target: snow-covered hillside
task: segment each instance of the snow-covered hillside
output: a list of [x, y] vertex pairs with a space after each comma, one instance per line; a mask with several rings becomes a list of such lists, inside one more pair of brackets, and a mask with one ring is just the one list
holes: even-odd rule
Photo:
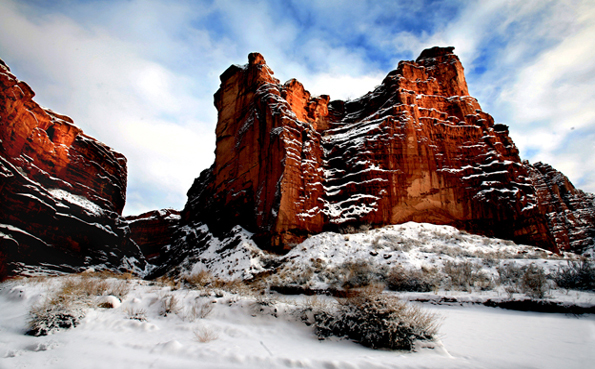
[[[595, 361], [595, 294], [588, 273], [593, 273], [593, 265], [572, 254], [556, 255], [536, 248], [468, 234], [451, 227], [408, 223], [351, 234], [324, 233], [311, 237], [284, 256], [269, 255], [258, 248], [244, 229], [234, 229], [234, 238], [220, 240], [210, 235], [201, 251], [182, 261], [172, 276], [152, 281], [92, 272], [69, 276], [20, 278], [0, 283], [0, 368], [48, 367], [53, 368], [276, 368], [292, 367], [313, 368], [499, 368], [522, 367], [551, 368], [583, 368]], [[414, 351], [374, 350], [344, 337], [321, 337], [320, 312], [334, 312], [352, 297], [372, 290], [392, 301], [410, 301], [408, 309], [441, 323], [433, 339], [416, 341]], [[498, 307], [511, 302], [521, 303], [520, 308], [545, 307], [550, 310], [582, 313], [568, 314], [507, 310]], [[580, 272], [582, 283], [576, 282], [571, 272]], [[315, 296], [279, 293], [283, 292], [319, 294]]]

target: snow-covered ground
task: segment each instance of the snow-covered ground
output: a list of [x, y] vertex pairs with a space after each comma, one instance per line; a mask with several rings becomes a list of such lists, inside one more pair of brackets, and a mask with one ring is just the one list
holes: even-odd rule
[[[595, 314], [580, 315], [515, 311], [480, 305], [488, 301], [515, 301], [527, 299], [527, 294], [504, 281], [503, 268], [513, 264], [522, 271], [533, 263], [546, 273], [554, 273], [578, 257], [571, 254], [559, 256], [536, 248], [468, 234], [450, 227], [409, 223], [353, 234], [323, 233], [310, 238], [283, 257], [265, 255], [250, 239], [250, 234], [238, 228], [234, 243], [213, 238], [197, 259], [189, 258], [181, 264], [188, 278], [205, 269], [220, 280], [264, 274], [250, 288], [243, 284], [199, 284], [183, 283], [169, 278], [161, 281], [123, 280], [91, 273], [71, 276], [14, 279], [0, 284], [0, 368], [314, 368], [583, 368], [592, 366], [595, 358]], [[336, 303], [335, 298], [326, 296], [283, 295], [270, 291], [276, 287], [296, 286], [309, 291], [340, 291], [363, 279], [361, 273], [375, 274], [365, 283], [388, 282], [393, 270], [404, 270], [430, 280], [432, 289], [424, 291], [386, 291], [438, 315], [442, 323], [435, 341], [419, 341], [414, 352], [370, 349], [347, 339], [332, 338], [319, 341], [313, 326], [304, 323], [302, 312], [308, 307]], [[79, 322], [75, 328], [57, 330], [40, 337], [26, 335], [31, 312], [40, 307], [65, 306]], [[595, 306], [595, 292], [559, 289], [552, 279], [547, 279], [547, 292], [538, 301], [591, 309]], [[454, 283], [447, 269], [468, 263], [476, 281], [466, 286]], [[86, 296], [77, 291], [77, 282], [90, 292]]]
[[[0, 368], [267, 368], [492, 368], [526, 367], [531, 368], [586, 368], [595, 361], [595, 316], [590, 314], [578, 316], [542, 313], [510, 311], [480, 306], [423, 306], [441, 316], [442, 324], [437, 341], [424, 348], [422, 344], [416, 352], [373, 350], [344, 339], [318, 340], [311, 326], [306, 326], [292, 311], [310, 298], [302, 296], [286, 297], [274, 294], [268, 300], [276, 302], [268, 307], [258, 303], [258, 297], [213, 290], [180, 289], [173, 291], [167, 286], [135, 280], [124, 282], [131, 288], [122, 303], [113, 308], [88, 307], [85, 316], [76, 328], [56, 331], [46, 336], [36, 337], [25, 335], [31, 306], [43, 301], [49, 290], [56, 289], [65, 277], [56, 277], [40, 281], [20, 279], [3, 283], [0, 287]], [[214, 307], [204, 319], [192, 313], [191, 307], [205, 305]], [[163, 302], [172, 296], [179, 302], [176, 311], [164, 314]], [[109, 284], [123, 282], [108, 278]], [[106, 301], [105, 296], [94, 301]]]

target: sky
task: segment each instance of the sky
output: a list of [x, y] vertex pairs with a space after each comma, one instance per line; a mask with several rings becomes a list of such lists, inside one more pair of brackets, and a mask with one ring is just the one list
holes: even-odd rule
[[216, 113], [212, 98], [219, 85], [219, 75], [231, 64], [246, 64], [248, 52], [261, 52], [281, 83], [295, 77], [314, 95], [329, 94], [332, 99], [356, 98], [373, 89], [402, 60], [414, 60], [425, 47], [453, 45], [465, 68], [470, 93], [498, 123], [507, 124], [523, 160], [547, 162], [568, 176], [575, 186], [591, 193], [595, 191], [595, 1], [510, 0], [506, 1], [374, 1], [338, 0], [316, 1], [213, 1], [139, 0], [117, 1], [73, 0], [54, 1], [34, 0], [0, 0], [0, 56], [18, 78], [30, 84], [40, 105], [71, 117], [84, 132], [124, 154], [128, 160], [127, 215], [163, 208], [183, 209], [191, 182], [214, 161]]

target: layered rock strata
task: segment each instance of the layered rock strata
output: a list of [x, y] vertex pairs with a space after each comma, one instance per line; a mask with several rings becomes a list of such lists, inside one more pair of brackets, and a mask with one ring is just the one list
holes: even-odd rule
[[[379, 86], [359, 99], [350, 101], [330, 100], [328, 96], [312, 97], [296, 79], [280, 84], [259, 53], [249, 54], [249, 64], [243, 66], [233, 65], [221, 75], [221, 85], [214, 98], [218, 112], [216, 158], [212, 167], [201, 173], [188, 193], [188, 202], [182, 214], [182, 224], [207, 224], [217, 235], [238, 224], [252, 232], [260, 246], [281, 252], [313, 233], [363, 225], [379, 226], [414, 221], [455, 226], [473, 233], [504, 238], [557, 251], [593, 242], [593, 222], [586, 220], [586, 231], [574, 231], [578, 223], [553, 221], [550, 213], [563, 214], [560, 201], [545, 200], [546, 190], [535, 175], [535, 168], [523, 163], [505, 125], [496, 123], [468, 93], [462, 64], [451, 47], [425, 49], [417, 60], [400, 62], [396, 70], [389, 73]], [[588, 197], [578, 198], [576, 206], [591, 214], [594, 208]], [[565, 238], [558, 234], [576, 234], [575, 239]]]
[[180, 219], [180, 212], [172, 209], [164, 209], [160, 210], [156, 210], [134, 216], [128, 216], [125, 218], [128, 222], [131, 232], [130, 237], [139, 247], [148, 262], [155, 265], [160, 265], [169, 260], [170, 256], [168, 255], [164, 246], [172, 243], [175, 233], [178, 228]]
[[112, 268], [144, 268], [144, 259], [137, 246], [130, 241], [128, 224], [121, 216], [125, 201], [127, 170], [125, 157], [102, 143], [84, 134], [70, 118], [41, 107], [33, 100], [34, 94], [29, 86], [15, 77], [4, 63], [0, 62], [0, 199], [0, 257], [3, 261], [4, 274], [10, 274], [25, 266], [36, 266], [69, 271], [85, 266], [97, 265]]

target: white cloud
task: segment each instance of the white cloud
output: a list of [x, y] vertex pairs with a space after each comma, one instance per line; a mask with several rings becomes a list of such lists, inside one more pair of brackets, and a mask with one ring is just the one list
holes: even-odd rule
[[[84, 131], [123, 153], [128, 158], [129, 172], [129, 191], [125, 213], [136, 213], [164, 206], [162, 200], [144, 197], [143, 193], [157, 189], [172, 201], [169, 205], [180, 209], [186, 201], [185, 193], [196, 176], [213, 162], [215, 109], [212, 105], [212, 91], [202, 96], [194, 93], [195, 80], [180, 74], [154, 61], [135, 46], [134, 39], [124, 40], [110, 35], [110, 30], [95, 27], [91, 30], [62, 15], [32, 16], [14, 6], [5, 7], [0, 16], [0, 47], [11, 50], [7, 62], [10, 66], [13, 61], [31, 74], [44, 76], [31, 86], [37, 93], [36, 100], [60, 112], [71, 116]], [[12, 37], [13, 30], [19, 30], [19, 38]]]
[[595, 164], [589, 158], [594, 148], [585, 139], [570, 141], [572, 137], [584, 137], [595, 128], [594, 37], [594, 6], [587, 2], [529, 1], [437, 2], [438, 10], [427, 9], [415, 2], [315, 2], [217, 1], [213, 2], [141, 0], [107, 3], [84, 2], [56, 9], [9, 0], [0, 3], [0, 55], [20, 78], [30, 83], [41, 104], [73, 117], [77, 126], [126, 155], [129, 165], [129, 192], [125, 212], [129, 214], [169, 206], [181, 209], [193, 179], [214, 160], [216, 112], [212, 97], [219, 84], [218, 76], [231, 64], [246, 64], [248, 52], [261, 51], [281, 82], [297, 77], [313, 95], [328, 94], [333, 99], [356, 98], [375, 88], [404, 55], [418, 56], [423, 48], [439, 45], [454, 45], [466, 69], [470, 90], [489, 114], [511, 126], [512, 137], [520, 148], [524, 158], [548, 162], [591, 191], [595, 190]]

